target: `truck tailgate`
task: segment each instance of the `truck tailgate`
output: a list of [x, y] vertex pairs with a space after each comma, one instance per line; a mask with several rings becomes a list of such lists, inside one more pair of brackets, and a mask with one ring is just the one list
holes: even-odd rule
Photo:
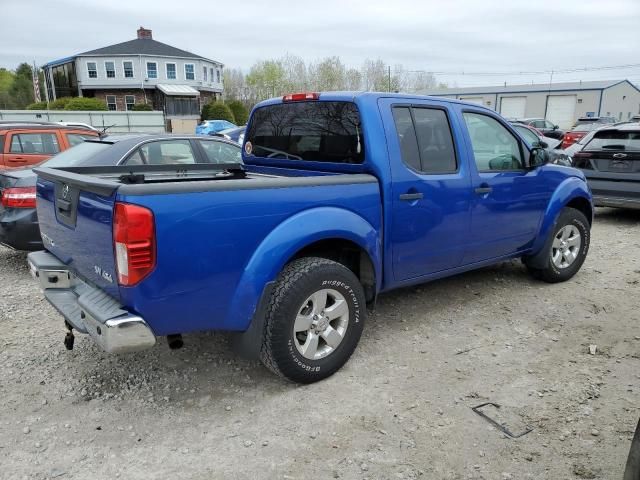
[[117, 188], [114, 183], [66, 172], [55, 175], [48, 174], [38, 171], [37, 192], [37, 210], [41, 233], [45, 247], [79, 276], [100, 288], [113, 297], [119, 299], [112, 235], [113, 212]]

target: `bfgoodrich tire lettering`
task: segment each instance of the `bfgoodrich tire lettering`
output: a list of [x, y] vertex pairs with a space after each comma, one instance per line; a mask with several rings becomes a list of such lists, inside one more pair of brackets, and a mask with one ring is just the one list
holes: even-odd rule
[[550, 235], [552, 236], [548, 245], [548, 249], [546, 263], [544, 268], [534, 268], [528, 265], [530, 271], [534, 277], [550, 283], [563, 282], [573, 277], [580, 269], [586, 258], [590, 243], [590, 225], [584, 214], [578, 210], [566, 207], [561, 213]]
[[[266, 314], [260, 358], [265, 366], [278, 375], [299, 383], [310, 383], [321, 380], [333, 374], [347, 362], [357, 345], [361, 335], [366, 317], [366, 309], [363, 289], [356, 276], [349, 269], [338, 263], [324, 258], [308, 257], [293, 261], [284, 268], [278, 278]], [[314, 334], [317, 341], [315, 350], [309, 347]]]

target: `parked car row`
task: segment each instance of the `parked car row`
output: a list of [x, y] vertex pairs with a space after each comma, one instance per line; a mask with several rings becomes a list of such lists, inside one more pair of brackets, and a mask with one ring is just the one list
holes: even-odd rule
[[571, 166], [572, 162], [571, 158], [566, 152], [559, 148], [561, 141], [555, 138], [545, 136], [535, 128], [527, 125], [514, 122], [512, 122], [513, 128], [533, 147], [540, 147], [544, 149], [549, 157], [550, 163], [554, 163], [566, 166]]
[[[186, 165], [198, 163], [207, 164], [224, 164], [241, 163], [240, 148], [238, 144], [219, 137], [207, 137], [141, 134], [129, 134], [111, 135], [100, 138], [95, 134], [87, 132], [80, 134], [73, 130], [60, 129], [58, 143], [65, 150], [49, 160], [40, 163], [42, 156], [35, 156], [29, 160], [31, 165], [37, 164], [51, 168], [64, 168], [80, 166], [151, 165], [182, 164]], [[37, 250], [43, 248], [36, 210], [36, 177], [31, 168], [12, 168], [0, 171], [0, 244], [21, 250]], [[11, 139], [23, 136], [24, 125], [16, 125], [13, 130], [5, 124], [5, 136]], [[68, 140], [74, 135], [83, 136], [82, 143], [68, 149]], [[36, 129], [38, 138], [30, 140], [36, 144], [36, 149], [41, 149], [41, 144], [45, 129]]]
[[595, 206], [604, 206], [640, 209], [640, 123], [624, 123], [604, 127], [591, 132], [581, 149], [573, 153], [574, 166], [582, 170], [593, 193]]

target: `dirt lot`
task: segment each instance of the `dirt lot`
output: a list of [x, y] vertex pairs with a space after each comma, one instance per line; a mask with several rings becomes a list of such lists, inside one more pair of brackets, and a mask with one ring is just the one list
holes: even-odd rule
[[[640, 408], [640, 212], [598, 211], [589, 257], [578, 277], [562, 285], [546, 285], [530, 279], [518, 261], [382, 296], [356, 352], [347, 366], [327, 381], [301, 388], [278, 379], [259, 365], [235, 358], [224, 335], [189, 335], [183, 350], [170, 351], [163, 341], [150, 351], [119, 357], [104, 355], [87, 337], [77, 337], [74, 352], [64, 350], [62, 320], [48, 305], [27, 272], [24, 254], [0, 248], [0, 327], [0, 479], [129, 479], [174, 478], [183, 479], [326, 478], [413, 479], [619, 479]], [[534, 431], [515, 440], [507, 437], [470, 409], [487, 401], [498, 402], [514, 431], [529, 425]], [[590, 344], [598, 345], [596, 355], [589, 354]]]

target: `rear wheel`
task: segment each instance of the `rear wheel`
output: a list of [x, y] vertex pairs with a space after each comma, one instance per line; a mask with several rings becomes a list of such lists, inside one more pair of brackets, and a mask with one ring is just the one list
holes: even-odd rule
[[547, 250], [544, 268], [536, 268], [525, 261], [529, 270], [534, 277], [550, 283], [555, 283], [565, 281], [571, 278], [578, 272], [587, 256], [590, 242], [590, 230], [588, 221], [584, 214], [578, 210], [571, 208], [565, 208], [561, 213], [555, 226], [551, 233], [552, 237], [550, 242], [547, 242]]
[[363, 288], [355, 275], [341, 264], [324, 258], [309, 257], [296, 260], [286, 266], [279, 276], [266, 314], [260, 360], [273, 372], [290, 380], [301, 383], [310, 383], [321, 380], [331, 375], [345, 364], [355, 349], [362, 333], [366, 312]]

